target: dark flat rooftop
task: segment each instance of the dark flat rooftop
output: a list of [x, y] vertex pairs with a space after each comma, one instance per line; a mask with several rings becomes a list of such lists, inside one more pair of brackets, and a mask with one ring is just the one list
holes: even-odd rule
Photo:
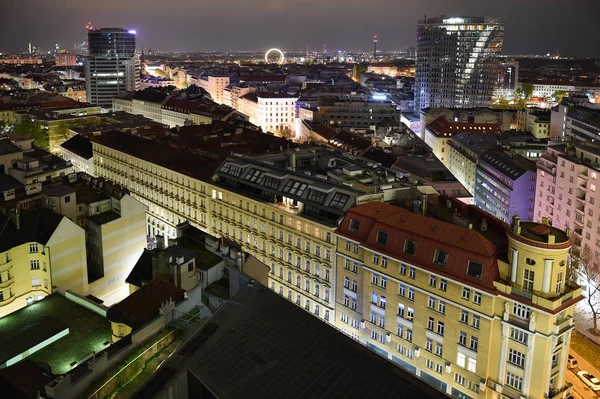
[[218, 398], [441, 398], [446, 396], [402, 369], [254, 281], [251, 287], [247, 286], [229, 302], [225, 303], [202, 328], [177, 350], [132, 398], [148, 398], [157, 397], [172, 383], [172, 379], [181, 373], [188, 373], [189, 397], [199, 397], [200, 389], [209, 390]]

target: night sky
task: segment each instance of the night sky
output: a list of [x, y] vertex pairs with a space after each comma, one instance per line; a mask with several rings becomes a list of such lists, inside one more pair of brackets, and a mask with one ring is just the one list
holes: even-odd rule
[[89, 20], [96, 27], [120, 27], [138, 30], [138, 47], [177, 51], [193, 51], [264, 50], [274, 46], [286, 51], [304, 51], [307, 43], [312, 50], [322, 51], [324, 42], [329, 50], [372, 50], [372, 34], [379, 34], [379, 48], [386, 50], [402, 50], [415, 45], [416, 24], [425, 14], [432, 16], [443, 14], [450, 16], [473, 15], [480, 16], [501, 16], [505, 23], [504, 54], [543, 53], [559, 51], [561, 55], [576, 56], [600, 56], [600, 0], [594, 0], [304, 0], [41, 0], [2, 0], [0, 32], [0, 52], [25, 50], [29, 41], [47, 50], [56, 42], [63, 48], [72, 49], [75, 42], [86, 41], [85, 26]]

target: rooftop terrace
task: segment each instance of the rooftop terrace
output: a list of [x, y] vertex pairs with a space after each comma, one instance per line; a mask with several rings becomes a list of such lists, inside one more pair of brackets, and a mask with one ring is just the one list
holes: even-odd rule
[[48, 316], [58, 320], [69, 327], [69, 334], [28, 357], [27, 359], [48, 364], [54, 375], [65, 373], [71, 369], [70, 364], [75, 361], [80, 361], [95, 351], [104, 350], [104, 342], [111, 340], [111, 331], [109, 321], [97, 314], [67, 299], [60, 294], [55, 293], [36, 303], [0, 319], [0, 336], [17, 334], [38, 322], [40, 320]]

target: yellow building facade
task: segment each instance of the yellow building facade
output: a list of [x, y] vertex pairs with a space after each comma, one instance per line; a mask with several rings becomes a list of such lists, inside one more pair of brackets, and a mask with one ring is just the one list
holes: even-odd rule
[[[85, 239], [85, 232], [67, 218], [56, 214], [47, 209], [24, 212], [3, 221], [4, 229], [0, 239], [4, 241], [0, 255], [0, 317], [7, 315], [49, 295], [56, 289], [63, 290], [71, 289], [80, 294], [86, 293], [87, 281]], [[47, 232], [37, 234], [31, 231], [32, 228], [45, 229]], [[37, 222], [42, 223], [44, 227], [31, 227]]]
[[326, 225], [306, 217], [291, 207], [265, 200], [261, 201], [250, 198], [244, 193], [231, 190], [203, 181], [113, 149], [93, 141], [94, 162], [97, 176], [113, 181], [129, 189], [132, 196], [148, 207], [147, 220], [147, 234], [158, 239], [176, 238], [176, 225], [188, 220], [192, 225], [215, 236], [228, 238], [240, 245], [245, 252], [253, 255], [272, 269], [268, 280], [269, 287], [308, 311], [327, 321], [333, 321], [334, 303], [334, 262], [335, 243], [333, 237], [335, 224]]
[[[569, 234], [543, 224], [514, 222], [510, 229], [489, 218], [480, 232], [379, 203], [352, 208], [342, 223], [337, 236], [336, 326], [348, 335], [454, 398], [567, 398], [571, 389], [565, 378], [574, 306], [581, 298], [581, 288], [567, 283], [568, 256], [571, 243]], [[460, 208], [459, 214], [468, 213], [477, 220], [482, 212], [463, 205], [449, 204], [449, 215]]]

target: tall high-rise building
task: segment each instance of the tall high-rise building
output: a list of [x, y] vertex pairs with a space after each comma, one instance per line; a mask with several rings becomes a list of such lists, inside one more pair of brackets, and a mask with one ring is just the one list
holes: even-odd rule
[[415, 112], [418, 113], [420, 109], [429, 107], [466, 108], [490, 106], [493, 92], [498, 75], [499, 60], [496, 55], [501, 51], [504, 33], [504, 25], [499, 19], [486, 17], [470, 17], [450, 18], [440, 16], [432, 18], [426, 18], [418, 23], [417, 36], [415, 101]]
[[102, 28], [88, 30], [88, 38], [89, 54], [86, 65], [86, 80], [87, 102], [109, 109], [112, 107], [112, 98], [127, 91], [133, 91], [139, 89], [140, 85], [139, 61], [135, 56], [136, 40], [136, 32], [118, 28]]

